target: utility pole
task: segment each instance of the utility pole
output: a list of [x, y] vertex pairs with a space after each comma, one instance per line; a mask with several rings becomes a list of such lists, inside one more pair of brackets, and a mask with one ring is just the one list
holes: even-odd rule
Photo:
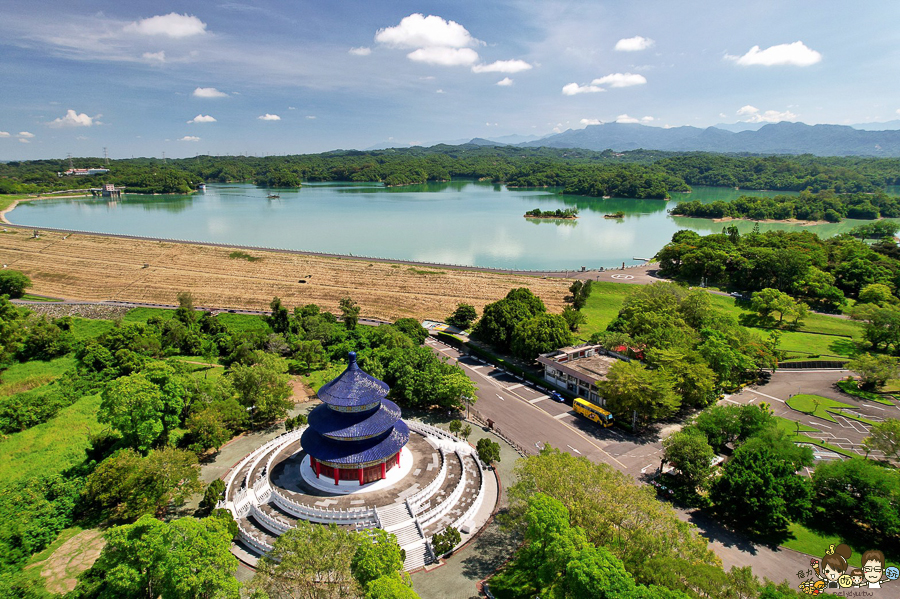
[[162, 155], [162, 159], [164, 164], [166, 164], [166, 159], [165, 152], [163, 152]]
[[69, 167], [70, 169], [74, 169], [72, 155], [73, 154], [69, 153], [67, 155], [69, 163]]
[[109, 164], [108, 154], [107, 149], [106, 147], [103, 148], [104, 154], [105, 165], [108, 166]]

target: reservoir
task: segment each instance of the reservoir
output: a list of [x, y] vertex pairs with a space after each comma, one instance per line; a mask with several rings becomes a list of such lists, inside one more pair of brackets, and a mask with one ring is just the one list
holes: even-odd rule
[[[564, 195], [553, 189], [509, 189], [502, 185], [467, 180], [390, 188], [374, 183], [309, 183], [298, 189], [271, 190], [248, 184], [210, 184], [205, 191], [190, 195], [126, 195], [121, 199], [50, 199], [22, 203], [6, 216], [11, 223], [28, 226], [237, 245], [265, 247], [448, 264], [522, 270], [568, 270], [640, 264], [635, 258], [651, 258], [680, 229], [690, 229], [704, 235], [734, 224], [742, 232], [749, 232], [755, 224], [744, 220], [725, 223], [669, 215], [667, 211], [679, 201], [729, 201], [741, 195], [776, 195], [791, 192], [759, 192], [697, 186], [691, 194], [678, 194], [671, 200], [606, 199]], [[811, 230], [824, 237], [846, 231], [864, 221], [849, 221], [805, 227], [783, 223], [760, 223], [760, 229]], [[578, 220], [525, 219], [524, 212], [537, 208], [544, 210], [578, 208]], [[624, 219], [604, 218], [616, 212], [625, 212]]]

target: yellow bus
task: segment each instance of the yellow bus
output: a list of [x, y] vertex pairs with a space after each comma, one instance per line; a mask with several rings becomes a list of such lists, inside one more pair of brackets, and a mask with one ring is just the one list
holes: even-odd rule
[[609, 427], [613, 425], [613, 415], [608, 411], [600, 407], [593, 404], [582, 398], [576, 398], [573, 402], [573, 408], [575, 412], [605, 427]]

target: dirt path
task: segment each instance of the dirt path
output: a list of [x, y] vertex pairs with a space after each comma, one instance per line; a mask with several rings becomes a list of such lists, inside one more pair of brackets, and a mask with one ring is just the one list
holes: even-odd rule
[[99, 556], [105, 544], [101, 531], [96, 529], [90, 529], [82, 531], [65, 542], [47, 559], [41, 571], [41, 576], [45, 578], [45, 587], [50, 593], [63, 594], [73, 591], [77, 584], [77, 576], [92, 566]]

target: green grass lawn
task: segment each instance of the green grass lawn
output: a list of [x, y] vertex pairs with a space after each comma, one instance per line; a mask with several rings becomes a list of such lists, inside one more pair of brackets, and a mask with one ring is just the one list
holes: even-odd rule
[[131, 322], [146, 323], [151, 317], [158, 316], [164, 320], [168, 320], [174, 317], [174, 309], [152, 308], [135, 308], [128, 311], [122, 318], [123, 322]]
[[[182, 362], [189, 368], [192, 375], [196, 378], [215, 378], [223, 376], [225, 372], [225, 367], [220, 365], [212, 366], [206, 366], [206, 359], [201, 356], [173, 356], [170, 359]], [[203, 364], [197, 363], [202, 362]]]
[[855, 407], [848, 404], [820, 396], [809, 394], [799, 394], [787, 399], [787, 405], [791, 408], [801, 412], [825, 419], [831, 422], [836, 422], [831, 414], [835, 413], [847, 418], [859, 421], [871, 425], [875, 423], [871, 421], [848, 413], [844, 409], [852, 409]]
[[629, 293], [635, 289], [635, 285], [594, 281], [592, 285], [592, 290], [582, 311], [586, 318], [586, 323], [579, 328], [578, 337], [585, 340], [589, 338], [593, 333], [603, 331], [606, 327], [617, 315]]
[[230, 330], [235, 332], [246, 331], [259, 331], [265, 333], [269, 331], [269, 327], [263, 317], [258, 315], [237, 314], [227, 313], [221, 313], [215, 318]]
[[81, 317], [73, 317], [72, 322], [72, 331], [76, 339], [80, 341], [97, 337], [110, 330], [115, 326], [113, 321], [109, 320], [80, 318]]
[[[789, 529], [795, 538], [782, 544], [784, 547], [810, 555], [814, 556], [821, 560], [831, 545], [836, 545], [847, 542], [836, 536], [825, 536], [813, 531], [801, 524], [792, 523]], [[855, 547], [847, 543], [851, 548], [853, 552], [848, 560], [849, 566], [860, 567], [860, 559], [863, 552], [872, 548], [868, 547]]]
[[800, 423], [798, 434], [797, 422], [781, 417], [775, 416], [775, 421], [777, 426], [780, 430], [784, 431], [788, 439], [795, 443], [802, 443], [814, 445], [826, 450], [848, 457], [858, 457], [857, 455], [825, 442], [805, 435], [804, 432], [821, 432], [817, 429]]
[[307, 375], [303, 375], [303, 381], [306, 383], [316, 392], [326, 383], [338, 376], [346, 369], [346, 365], [342, 363], [331, 363], [328, 367], [322, 370], [314, 371]]
[[0, 374], [0, 398], [11, 396], [15, 394], [29, 391], [46, 386], [75, 365], [75, 359], [72, 353], [49, 361], [42, 361], [36, 360], [23, 363], [15, 363]]
[[53, 418], [47, 422], [8, 436], [0, 441], [0, 454], [3, 458], [0, 462], [0, 480], [7, 484], [45, 473], [58, 473], [85, 460], [85, 452], [89, 445], [89, 433], [98, 433], [103, 427], [96, 419], [101, 400], [99, 394], [81, 398], [74, 404], [62, 410]]
[[25, 292], [20, 299], [27, 301], [46, 302], [58, 302], [62, 301], [62, 300], [29, 294]]
[[[851, 358], [857, 353], [857, 347], [853, 340], [846, 337], [808, 333], [804, 332], [781, 331], [778, 348], [787, 353], [787, 358], [798, 359], [811, 356], [820, 356], [824, 358]], [[765, 329], [755, 329], [768, 335], [769, 330]]]
[[838, 387], [845, 393], [859, 398], [865, 400], [874, 401], [884, 405], [893, 406], [894, 402], [890, 399], [880, 394], [870, 392], [859, 389], [857, 381], [852, 381], [842, 380], [837, 383]]

